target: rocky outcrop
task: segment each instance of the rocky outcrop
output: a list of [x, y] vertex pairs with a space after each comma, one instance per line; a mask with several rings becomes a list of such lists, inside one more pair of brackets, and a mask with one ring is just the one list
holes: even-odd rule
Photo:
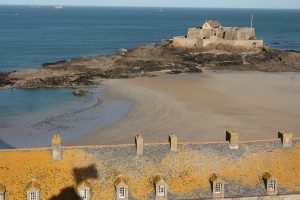
[[53, 63], [45, 63], [41, 69], [22, 70], [8, 73], [0, 72], [0, 88], [15, 87], [31, 88], [42, 87], [67, 87], [88, 86], [98, 84], [104, 79], [132, 78], [139, 76], [157, 76], [165, 74], [190, 73], [201, 73], [203, 68], [217, 70], [255, 70], [273, 72], [296, 71], [300, 71], [300, 52], [274, 50], [267, 47], [251, 50], [237, 47], [235, 48], [224, 45], [214, 45], [204, 48], [185, 49], [173, 47], [171, 41], [166, 41], [160, 44], [143, 46], [131, 48], [126, 51], [119, 51], [112, 55], [106, 56], [95, 56], [75, 58], [70, 61], [60, 61]]
[[7, 87], [11, 85], [13, 85], [13, 80], [9, 79], [8, 77], [10, 73], [0, 72], [0, 88], [3, 87]]
[[84, 96], [92, 94], [91, 92], [83, 90], [75, 90], [72, 94], [75, 96]]

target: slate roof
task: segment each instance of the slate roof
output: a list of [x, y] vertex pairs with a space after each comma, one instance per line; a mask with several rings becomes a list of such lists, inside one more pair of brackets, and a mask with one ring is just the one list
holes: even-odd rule
[[123, 184], [127, 185], [126, 182], [126, 181], [124, 177], [119, 175], [117, 179], [115, 180], [114, 185], [116, 186], [122, 183]]
[[212, 182], [219, 181], [223, 180], [221, 178], [214, 173], [213, 173], [211, 177], [208, 179]]
[[[130, 199], [155, 199], [154, 183], [163, 178], [168, 187], [168, 199], [203, 199], [212, 198], [212, 194], [210, 181], [220, 177], [225, 183], [225, 197], [237, 197], [262, 196], [266, 195], [265, 185], [261, 180], [266, 171], [279, 181], [278, 190], [279, 195], [300, 194], [299, 178], [300, 174], [300, 139], [294, 139], [292, 148], [282, 148], [282, 143], [280, 139], [271, 139], [273, 140], [240, 142], [238, 149], [232, 150], [227, 142], [198, 143], [194, 142], [189, 143], [178, 142], [178, 152], [171, 152], [169, 143], [144, 144], [144, 152], [143, 156], [137, 156], [135, 145], [111, 145], [76, 147], [63, 147], [63, 160], [56, 162], [51, 161], [51, 149], [9, 150], [0, 150], [0, 179], [8, 192], [11, 199], [24, 199], [25, 184], [29, 182], [32, 177], [36, 177], [41, 185], [34, 181], [30, 182], [27, 188], [41, 188], [40, 192], [44, 199], [51, 199], [53, 194], [68, 188], [73, 185], [77, 188], [74, 179], [74, 168], [79, 168], [90, 185], [92, 192], [92, 198], [113, 199], [116, 185], [127, 184]], [[96, 175], [90, 168], [91, 163], [95, 167]], [[159, 173], [161, 175], [155, 179]]]
[[38, 184], [36, 180], [33, 179], [27, 186], [26, 188], [27, 190], [34, 189], [40, 189], [40, 185]]
[[267, 180], [271, 178], [272, 177], [270, 173], [266, 172], [265, 172], [262, 177]]
[[154, 184], [156, 185], [161, 182], [165, 182], [164, 181], [161, 177], [160, 175], [157, 175], [154, 180]]
[[0, 193], [2, 193], [6, 191], [6, 190], [5, 186], [0, 183]]

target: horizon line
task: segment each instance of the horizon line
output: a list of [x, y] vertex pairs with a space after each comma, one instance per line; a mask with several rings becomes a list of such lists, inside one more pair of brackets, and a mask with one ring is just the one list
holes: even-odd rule
[[256, 9], [275, 10], [299, 10], [300, 8], [267, 8], [261, 7], [263, 8], [251, 7], [198, 7], [172, 6], [139, 6], [127, 5], [129, 6], [122, 5], [118, 6], [120, 5], [77, 5], [59, 4], [49, 4], [45, 5], [33, 4], [1, 4], [0, 2], [0, 6], [32, 6], [51, 7], [56, 6], [58, 5], [66, 7], [111, 7], [138, 8], [178, 8], [197, 9], [239, 9]]

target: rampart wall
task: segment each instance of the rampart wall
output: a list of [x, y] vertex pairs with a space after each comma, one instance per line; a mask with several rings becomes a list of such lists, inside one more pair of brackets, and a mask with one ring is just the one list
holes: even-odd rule
[[198, 40], [196, 44], [205, 47], [206, 47], [211, 44], [221, 44], [235, 46], [239, 46], [250, 49], [253, 48], [263, 47], [263, 40], [224, 40], [220, 39], [214, 40], [209, 39], [206, 39], [202, 40]]
[[182, 36], [180, 37], [174, 37], [173, 40], [173, 46], [178, 47], [188, 48], [199, 47], [206, 47], [211, 44], [222, 44], [234, 46], [240, 46], [246, 48], [250, 48], [248, 49], [254, 48], [263, 47], [263, 40], [225, 40], [216, 38], [214, 39], [196, 39], [186, 38]]
[[183, 36], [177, 36], [179, 37], [174, 37], [173, 40], [172, 45], [176, 47], [180, 47], [189, 48], [197, 47], [198, 45], [198, 39], [190, 38], [186, 38]]

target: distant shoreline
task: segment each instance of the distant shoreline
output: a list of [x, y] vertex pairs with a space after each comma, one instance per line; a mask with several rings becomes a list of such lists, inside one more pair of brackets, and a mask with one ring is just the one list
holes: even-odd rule
[[[300, 10], [300, 8], [268, 8], [270, 7], [262, 8], [256, 8], [254, 7], [250, 8], [241, 7], [237, 8], [229, 7], [225, 8], [221, 7], [185, 7], [177, 6], [179, 7], [173, 6], [132, 6], [134, 5], [128, 6], [118, 6], [110, 5], [106, 6], [102, 5], [72, 5], [62, 4], [63, 7], [104, 7], [123, 8], [154, 8], [161, 9], [159, 8], [168, 9], [211, 9], [230, 10], [253, 10]], [[4, 4], [0, 4], [0, 6], [38, 6], [36, 5], [28, 4]], [[42, 8], [43, 7], [52, 7], [58, 4], [49, 4], [51, 5], [37, 5], [39, 6]]]
[[12, 72], [0, 72], [0, 88], [9, 88], [13, 87], [26, 88], [53, 87], [84, 87], [88, 86], [99, 85], [102, 80], [111, 79], [124, 79], [138, 77], [148, 77], [159, 76], [167, 74], [194, 73], [201, 73], [203, 68], [214, 70], [258, 71], [273, 72], [293, 72], [300, 71], [300, 52], [296, 51], [284, 51], [272, 49], [265, 46], [261, 48], [249, 49], [222, 44], [215, 45], [213, 44], [208, 47], [202, 48], [189, 48], [189, 49], [173, 47], [172, 40], [166, 40], [160, 44], [148, 45], [121, 50], [112, 55], [106, 56], [91, 56], [75, 58], [70, 61], [59, 61], [52, 63], [45, 63], [41, 69], [35, 69], [23, 70]]

